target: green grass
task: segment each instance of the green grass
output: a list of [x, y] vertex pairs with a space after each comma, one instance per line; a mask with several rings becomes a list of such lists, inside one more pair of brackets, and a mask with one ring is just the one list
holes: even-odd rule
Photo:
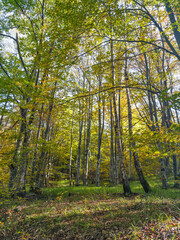
[[[42, 189], [42, 196], [38, 199], [31, 200], [27, 199], [1, 199], [0, 218], [0, 239], [43, 239], [96, 239], [163, 239], [163, 235], [170, 239], [179, 239], [178, 234], [178, 223], [180, 215], [180, 190], [172, 188], [165, 190], [160, 188], [161, 182], [151, 178], [150, 183], [152, 188], [152, 192], [148, 194], [144, 193], [142, 188], [138, 182], [131, 182], [132, 191], [138, 193], [129, 197], [124, 197], [122, 193], [122, 184], [115, 187], [105, 186], [97, 187], [93, 186], [83, 187], [85, 186], [74, 187], [76, 186], [69, 187], [65, 181], [59, 182], [57, 187], [51, 188], [46, 188]], [[169, 183], [173, 186], [173, 181]]]
[[[42, 189], [43, 192], [43, 196], [49, 199], [54, 199], [60, 196], [68, 201], [72, 201], [70, 200], [76, 201], [80, 200], [83, 198], [87, 198], [92, 200], [104, 197], [105, 198], [118, 196], [118, 194], [122, 194], [123, 190], [122, 183], [117, 186], [107, 186], [107, 184], [105, 184], [105, 186], [96, 187], [93, 185], [87, 186], [89, 187], [83, 186], [76, 187], [74, 186], [68, 186], [68, 181], [61, 181], [63, 182], [59, 182], [59, 186], [58, 187], [50, 188], [46, 188]], [[152, 178], [148, 180], [148, 181], [151, 186], [152, 192], [148, 193], [150, 194], [145, 194], [143, 189], [139, 182], [140, 181], [134, 181], [130, 183], [131, 187], [133, 193], [138, 193], [147, 197], [147, 196], [151, 196], [155, 197], [176, 199], [176, 198], [180, 197], [180, 193], [179, 189], [172, 188], [174, 183], [172, 179], [169, 182], [169, 189], [165, 190], [161, 188], [161, 181], [156, 178]]]

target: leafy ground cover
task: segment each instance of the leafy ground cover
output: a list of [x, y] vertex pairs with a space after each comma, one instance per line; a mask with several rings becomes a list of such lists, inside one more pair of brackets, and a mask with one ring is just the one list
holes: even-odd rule
[[69, 187], [64, 183], [55, 188], [50, 188], [42, 189], [42, 196], [27, 195], [27, 198], [10, 199], [1, 198], [0, 217], [0, 239], [34, 239], [43, 240], [52, 239], [56, 240], [61, 239], [78, 240], [90, 239], [94, 240], [113, 239], [180, 239], [180, 194], [179, 189], [171, 188], [167, 190], [160, 189], [160, 185], [157, 181], [151, 180], [152, 192], [149, 194], [144, 194], [142, 189], [136, 181], [131, 184], [132, 190], [137, 193], [125, 198], [122, 194], [122, 185], [116, 187], [102, 186], [98, 188], [93, 186], [85, 187], [81, 186], [77, 187]]

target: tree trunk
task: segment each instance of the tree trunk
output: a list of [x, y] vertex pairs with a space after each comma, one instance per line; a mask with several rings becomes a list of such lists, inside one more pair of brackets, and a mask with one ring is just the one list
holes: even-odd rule
[[85, 179], [86, 165], [86, 133], [87, 123], [87, 119], [85, 115], [84, 122], [84, 140], [83, 138], [84, 141], [83, 146], [84, 144], [83, 153], [82, 163], [83, 167], [82, 165], [83, 170], [82, 177], [83, 181], [83, 185], [85, 185]]
[[104, 100], [103, 103], [103, 121], [102, 123], [101, 108], [101, 97], [100, 93], [101, 87], [101, 76], [99, 76], [99, 91], [98, 108], [98, 120], [99, 124], [98, 133], [98, 148], [97, 161], [96, 178], [96, 186], [99, 187], [100, 183], [100, 169], [101, 153], [102, 136], [103, 133], [104, 127]]
[[110, 98], [110, 113], [111, 129], [111, 149], [110, 164], [110, 180], [113, 184], [114, 182], [115, 176], [114, 157], [114, 138], [113, 133], [114, 135], [113, 130], [113, 117], [112, 106], [112, 102]]
[[165, 2], [165, 5], [167, 13], [168, 13], [172, 28], [173, 32], [174, 32], [174, 36], [176, 40], [179, 50], [180, 50], [180, 33], [178, 25], [178, 20], [175, 19], [175, 15], [171, 6], [170, 2], [167, 0], [163, 1]]
[[71, 184], [72, 180], [72, 151], [73, 137], [73, 130], [74, 118], [73, 120], [74, 114], [74, 108], [73, 110], [73, 114], [71, 128], [71, 138], [70, 149], [70, 153], [69, 168], [69, 186], [71, 186], [72, 182]]
[[44, 106], [45, 105], [42, 105], [40, 114], [38, 127], [36, 139], [36, 143], [34, 151], [34, 156], [32, 166], [31, 173], [30, 186], [30, 190], [32, 191], [36, 190], [34, 189], [35, 183], [35, 174], [37, 162], [37, 154], [39, 142], [40, 132], [42, 124], [42, 114]]
[[[87, 186], [88, 182], [88, 178], [89, 158], [90, 145], [91, 131], [91, 126], [92, 112], [92, 108], [91, 97], [89, 96], [88, 116], [87, 131], [86, 147], [86, 151], [85, 158], [86, 162], [84, 163], [86, 163], [85, 174], [84, 185]], [[89, 82], [89, 94], [91, 90], [90, 84]]]
[[80, 115], [79, 124], [79, 138], [78, 149], [77, 162], [76, 177], [76, 186], [79, 186], [80, 175], [81, 159], [81, 142], [82, 138], [83, 124], [83, 120], [81, 116], [81, 103], [79, 99], [79, 117]]
[[14, 187], [15, 179], [17, 174], [20, 158], [21, 149], [23, 140], [23, 136], [26, 128], [26, 120], [27, 110], [23, 108], [20, 108], [21, 117], [22, 119], [21, 123], [20, 130], [16, 145], [15, 152], [14, 154], [12, 163], [10, 165], [10, 172], [9, 185], [9, 189], [12, 189]]
[[6, 110], [9, 99], [9, 95], [10, 95], [8, 92], [7, 96], [4, 106], [1, 113], [0, 124], [0, 126], [3, 124], [4, 114]]
[[[122, 143], [121, 132], [119, 127], [119, 123], [117, 111], [116, 98], [116, 94], [114, 89], [113, 94], [113, 103], [115, 119], [114, 127], [115, 129], [115, 133], [117, 144], [118, 153], [120, 158], [120, 165], [122, 177], [123, 188], [124, 190], [124, 194], [127, 195], [132, 193], [130, 187], [126, 170], [124, 160], [123, 154]], [[111, 40], [111, 67], [112, 77], [112, 81], [113, 87], [115, 84], [115, 75], [114, 58], [113, 47], [113, 43]]]
[[127, 59], [126, 57], [125, 66], [125, 73], [126, 91], [127, 102], [128, 110], [128, 115], [129, 133], [129, 138], [130, 144], [131, 144], [133, 149], [132, 149], [134, 161], [135, 168], [137, 172], [140, 182], [145, 192], [148, 193], [150, 191], [150, 187], [147, 181], [145, 180], [139, 160], [138, 153], [136, 151], [136, 146], [135, 142], [133, 138], [133, 134], [132, 117], [132, 112], [130, 98], [129, 90], [128, 85], [128, 81], [127, 64]]
[[78, 151], [77, 162], [77, 166], [76, 181], [76, 186], [79, 186], [80, 175], [80, 171], [81, 163], [80, 165], [81, 155], [81, 144], [82, 134], [83, 126], [83, 122], [84, 121], [80, 120], [79, 125], [79, 138]]
[[43, 171], [46, 167], [46, 160], [45, 158], [47, 153], [46, 148], [46, 143], [48, 139], [50, 130], [51, 118], [52, 113], [54, 105], [54, 99], [56, 90], [57, 82], [55, 82], [55, 85], [51, 93], [51, 98], [49, 104], [49, 109], [47, 118], [46, 123], [46, 127], [45, 132], [43, 138], [44, 141], [42, 145], [42, 149], [41, 154], [39, 160], [38, 168], [36, 176], [35, 187], [37, 189], [39, 189], [41, 186], [42, 181], [41, 177], [43, 176]]
[[[175, 182], [177, 179], [178, 168], [176, 155], [174, 155], [172, 156], [173, 162], [173, 168], [174, 178]], [[176, 182], [175, 183], [174, 185], [176, 186]]]

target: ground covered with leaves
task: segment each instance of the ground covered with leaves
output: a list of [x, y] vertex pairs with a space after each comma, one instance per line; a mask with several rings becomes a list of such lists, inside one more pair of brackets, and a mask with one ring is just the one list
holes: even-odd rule
[[167, 195], [163, 190], [155, 191], [150, 194], [146, 195], [142, 193], [133, 195], [129, 197], [123, 197], [120, 187], [103, 187], [99, 188], [91, 187], [60, 187], [55, 189], [44, 189], [42, 196], [27, 195], [27, 197], [22, 199], [1, 199], [0, 218], [0, 239], [5, 239], [9, 240], [18, 239], [35, 239], [39, 240], [58, 239], [81, 240], [126, 239], [180, 239], [180, 210], [179, 189], [171, 189], [167, 190]]

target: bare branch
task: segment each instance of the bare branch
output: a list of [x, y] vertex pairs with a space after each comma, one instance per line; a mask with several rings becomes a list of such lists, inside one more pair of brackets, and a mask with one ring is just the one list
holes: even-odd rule
[[1, 63], [0, 62], [0, 66], [9, 79], [11, 79], [11, 77], [10, 76]]
[[21, 53], [19, 45], [18, 37], [18, 33], [16, 33], [16, 37], [17, 47], [18, 53], [23, 67], [25, 71], [27, 76], [29, 77], [28, 71], [27, 70], [23, 59]]
[[0, 36], [8, 37], [14, 40], [15, 41], [17, 41], [15, 38], [9, 35], [4, 34], [0, 33]]

